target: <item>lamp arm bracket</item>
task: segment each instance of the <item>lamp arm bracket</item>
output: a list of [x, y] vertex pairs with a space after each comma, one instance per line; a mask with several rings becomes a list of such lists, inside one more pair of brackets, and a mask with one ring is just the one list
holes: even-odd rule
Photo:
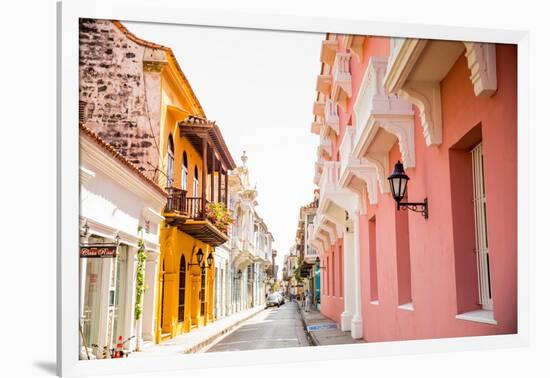
[[398, 205], [398, 210], [401, 208], [405, 208], [414, 212], [417, 212], [422, 213], [425, 219], [428, 219], [428, 201], [426, 197], [423, 202], [399, 202]]

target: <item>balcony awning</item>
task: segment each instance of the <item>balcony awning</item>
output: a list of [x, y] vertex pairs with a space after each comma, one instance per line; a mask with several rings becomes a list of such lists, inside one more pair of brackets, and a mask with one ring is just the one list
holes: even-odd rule
[[193, 115], [190, 115], [182, 121], [178, 122], [181, 136], [185, 136], [191, 143], [198, 153], [202, 153], [202, 142], [205, 137], [213, 147], [228, 171], [236, 168], [236, 165], [230, 153], [219, 128], [214, 121], [211, 121], [204, 118]]

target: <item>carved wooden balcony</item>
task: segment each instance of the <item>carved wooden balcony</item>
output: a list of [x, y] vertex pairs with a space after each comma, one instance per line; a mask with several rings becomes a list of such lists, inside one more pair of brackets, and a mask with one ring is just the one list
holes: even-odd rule
[[201, 241], [216, 246], [223, 244], [228, 240], [227, 234], [216, 227], [206, 216], [205, 208], [209, 202], [205, 197], [187, 197], [187, 191], [169, 186], [166, 190], [168, 194], [167, 202], [164, 212], [164, 216], [168, 225], [173, 226]]

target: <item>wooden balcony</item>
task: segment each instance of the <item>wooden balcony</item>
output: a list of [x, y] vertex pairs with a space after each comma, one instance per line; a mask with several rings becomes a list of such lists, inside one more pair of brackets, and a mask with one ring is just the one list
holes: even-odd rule
[[205, 208], [209, 202], [204, 196], [200, 197], [187, 197], [187, 191], [172, 187], [166, 188], [168, 194], [167, 203], [164, 212], [164, 216], [168, 225], [173, 226], [201, 241], [216, 246], [223, 244], [228, 240], [227, 234], [220, 230], [206, 217]]

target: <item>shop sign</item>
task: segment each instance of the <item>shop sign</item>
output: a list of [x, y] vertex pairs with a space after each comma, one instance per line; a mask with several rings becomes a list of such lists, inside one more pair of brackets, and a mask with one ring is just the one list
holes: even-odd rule
[[80, 245], [80, 258], [116, 258], [117, 244], [91, 244], [89, 245]]

